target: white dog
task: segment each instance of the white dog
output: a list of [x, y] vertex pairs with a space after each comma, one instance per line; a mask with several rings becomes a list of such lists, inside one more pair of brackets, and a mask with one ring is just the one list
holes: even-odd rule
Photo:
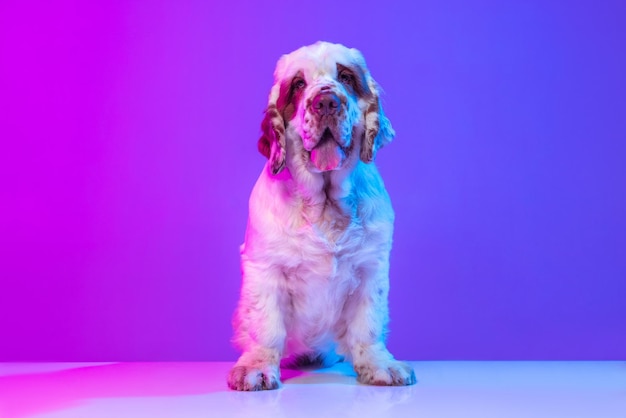
[[378, 86], [371, 76], [360, 52], [337, 44], [319, 42], [282, 56], [277, 64], [258, 148], [269, 159], [250, 196], [248, 226], [241, 250], [243, 282], [239, 304], [234, 318], [235, 342], [244, 352], [228, 376], [229, 388], [247, 391], [278, 388], [281, 361], [295, 365], [331, 365], [345, 355], [353, 363], [359, 382], [377, 385], [409, 385], [416, 382], [411, 366], [393, 359], [384, 343], [388, 316], [389, 262], [394, 216], [389, 197], [373, 161], [377, 151], [394, 137], [394, 132], [381, 107]]

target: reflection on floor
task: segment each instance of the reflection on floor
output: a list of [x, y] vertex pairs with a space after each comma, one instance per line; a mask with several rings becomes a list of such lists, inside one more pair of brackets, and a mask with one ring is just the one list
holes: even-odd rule
[[0, 363], [0, 418], [40, 417], [53, 418], [114, 418], [259, 417], [373, 417], [400, 416], [426, 418], [433, 417], [498, 418], [533, 417], [573, 417], [626, 418], [626, 362], [413, 362], [418, 380], [417, 385], [409, 387], [373, 387], [357, 384], [352, 367], [344, 362], [328, 369], [309, 371], [282, 370], [283, 385], [279, 390], [251, 393], [232, 392], [226, 388], [225, 377], [231, 363]]

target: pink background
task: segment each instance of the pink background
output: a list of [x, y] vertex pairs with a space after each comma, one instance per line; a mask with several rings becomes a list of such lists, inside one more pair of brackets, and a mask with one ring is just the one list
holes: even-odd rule
[[386, 91], [385, 109], [397, 132], [396, 140], [377, 159], [398, 214], [391, 271], [391, 351], [405, 359], [626, 359], [626, 2], [548, 1], [297, 2], [277, 3], [234, 1], [91, 2], [62, 0], [54, 2], [2, 1], [0, 14], [0, 360], [235, 360], [236, 353], [229, 344], [231, 315], [237, 299], [240, 280], [238, 250], [245, 229], [248, 195], [265, 159], [255, 150], [274, 65], [280, 55], [321, 38], [360, 48], [373, 74]]

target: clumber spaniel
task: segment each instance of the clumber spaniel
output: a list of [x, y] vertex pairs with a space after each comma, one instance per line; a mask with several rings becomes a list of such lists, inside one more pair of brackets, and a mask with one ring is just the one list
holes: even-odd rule
[[280, 364], [329, 366], [345, 356], [352, 361], [359, 382], [377, 385], [409, 385], [416, 382], [411, 366], [394, 359], [385, 346], [386, 325], [388, 321], [389, 253], [391, 248], [394, 213], [382, 180], [373, 162], [377, 151], [392, 140], [394, 132], [382, 109], [379, 97], [380, 88], [371, 76], [360, 52], [337, 44], [318, 42], [281, 57], [277, 64], [258, 148], [269, 159], [254, 187], [249, 200], [249, 216], [245, 240], [241, 248], [242, 285], [240, 301], [234, 319], [235, 333], [234, 342], [244, 351], [228, 376], [229, 388], [248, 391], [278, 388]]

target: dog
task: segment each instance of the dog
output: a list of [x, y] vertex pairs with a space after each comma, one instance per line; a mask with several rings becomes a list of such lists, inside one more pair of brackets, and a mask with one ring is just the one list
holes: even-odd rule
[[408, 364], [395, 360], [385, 346], [386, 328], [388, 320], [389, 258], [392, 242], [394, 213], [381, 177], [373, 162], [378, 150], [390, 142], [395, 133], [381, 106], [380, 88], [371, 76], [361, 52], [338, 44], [319, 42], [281, 57], [277, 64], [257, 148], [268, 160], [251, 193], [245, 241], [241, 248], [242, 289], [233, 322], [235, 333], [233, 341], [243, 352], [228, 376], [228, 386], [233, 390], [246, 391], [273, 389], [280, 387], [280, 366], [329, 366], [345, 358], [352, 361], [359, 382], [374, 385], [410, 385], [416, 382], [413, 370]]

